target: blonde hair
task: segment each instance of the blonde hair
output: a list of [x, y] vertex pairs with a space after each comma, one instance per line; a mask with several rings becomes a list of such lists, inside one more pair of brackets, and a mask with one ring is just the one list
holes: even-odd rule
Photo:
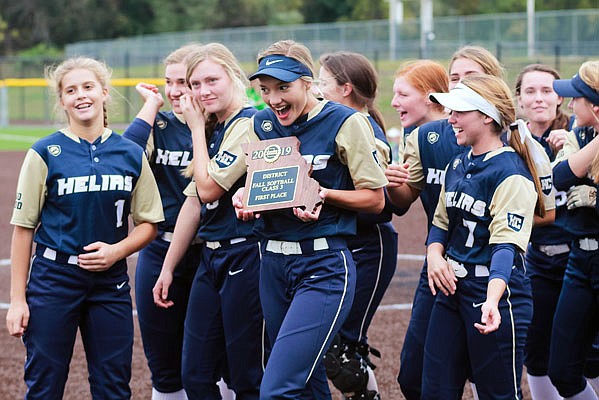
[[[308, 67], [314, 77], [315, 71], [312, 56], [310, 50], [303, 44], [290, 40], [282, 40], [272, 44], [266, 49], [262, 51], [258, 54], [257, 61], [259, 63], [261, 59], [269, 55], [277, 54], [292, 58]], [[299, 78], [312, 83], [313, 78], [308, 76], [303, 76]]]
[[202, 45], [199, 43], [191, 43], [186, 45], [182, 46], [168, 54], [163, 61], [163, 65], [167, 65], [184, 63], [186, 58], [191, 53], [199, 49]]
[[[415, 60], [402, 63], [395, 74], [395, 78], [403, 77], [415, 88], [424, 95], [431, 93], [445, 93], [449, 91], [448, 86], [447, 71], [442, 65], [434, 61], [433, 60]], [[444, 107], [437, 103], [432, 103], [430, 107], [440, 112], [444, 112]]]
[[504, 69], [494, 55], [485, 48], [478, 46], [464, 46], [456, 51], [451, 58], [449, 65], [449, 71], [451, 71], [453, 64], [456, 60], [461, 58], [470, 60], [478, 64], [482, 69], [485, 74], [501, 78], [504, 78]]
[[515, 121], [516, 115], [516, 111], [511, 91], [507, 84], [500, 78], [491, 75], [477, 74], [472, 74], [463, 78], [462, 83], [480, 95], [495, 107], [500, 114], [501, 124], [493, 121], [494, 129], [498, 136], [508, 129], [511, 129], [509, 144], [523, 160], [531, 173], [537, 194], [537, 201], [535, 213], [541, 217], [544, 217], [546, 212], [542, 193], [542, 189], [536, 166], [533, 160], [526, 142], [522, 144], [520, 135], [517, 128], [510, 128], [510, 124]]
[[[208, 59], [223, 67], [226, 73], [233, 83], [232, 89], [235, 93], [232, 99], [238, 99], [240, 105], [247, 103], [247, 96], [246, 89], [249, 84], [247, 77], [233, 53], [223, 44], [214, 42], [203, 45], [192, 45], [184, 59], [186, 66], [186, 79], [189, 85], [191, 75], [197, 66], [202, 62]], [[205, 131], [207, 139], [211, 136], [218, 121], [216, 115], [212, 114], [206, 114], [206, 120]], [[183, 172], [184, 176], [189, 177], [193, 175], [193, 159]]]
[[[588, 85], [597, 92], [599, 92], [599, 60], [591, 60], [583, 63], [579, 69], [579, 77]], [[590, 172], [593, 177], [595, 183], [599, 183], [599, 152], [594, 158], [591, 164]]]
[[[53, 90], [56, 96], [55, 108], [58, 115], [65, 115], [67, 122], [69, 121], [67, 113], [62, 114], [61, 111], [63, 111], [60, 104], [63, 89], [62, 82], [65, 76], [74, 70], [80, 69], [84, 69], [93, 73], [101, 87], [108, 91], [110, 88], [110, 80], [112, 72], [108, 66], [103, 62], [87, 57], [75, 57], [66, 60], [58, 65], [47, 66], [45, 69], [45, 77], [51, 90]], [[103, 105], [103, 119], [104, 127], [108, 126], [106, 101]]]

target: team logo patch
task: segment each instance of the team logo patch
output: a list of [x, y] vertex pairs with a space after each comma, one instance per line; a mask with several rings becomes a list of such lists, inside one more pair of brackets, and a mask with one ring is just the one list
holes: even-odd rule
[[48, 151], [51, 155], [56, 157], [61, 154], [61, 146], [59, 145], [51, 145], [47, 146]]
[[458, 167], [461, 162], [462, 161], [458, 158], [454, 159], [454, 160], [452, 164], [452, 169], [454, 170]]
[[261, 125], [261, 129], [265, 132], [269, 132], [272, 131], [273, 127], [273, 125], [272, 121], [268, 120], [264, 120]]
[[278, 160], [280, 156], [282, 151], [280, 146], [276, 144], [272, 144], [274, 145], [270, 145], [264, 149], [264, 158], [263, 156], [264, 161], [268, 162], [269, 163], [273, 163]]
[[226, 168], [230, 166], [234, 163], [237, 158], [237, 155], [235, 155], [227, 151], [222, 151], [217, 154], [214, 158], [217, 164], [220, 168]]
[[440, 135], [436, 132], [433, 131], [429, 132], [428, 131], [427, 138], [428, 142], [431, 144], [432, 144], [436, 143], [439, 139]]
[[551, 192], [553, 187], [552, 184], [552, 177], [550, 176], [546, 176], [538, 178], [540, 179], [541, 189], [544, 195], [548, 196]]
[[513, 230], [517, 232], [518, 232], [522, 229], [524, 222], [524, 217], [517, 214], [512, 213], [508, 213], [507, 216], [507, 225]]
[[161, 119], [160, 119], [156, 121], [156, 125], [157, 125], [159, 129], [164, 130], [167, 126], [167, 121], [165, 121]]

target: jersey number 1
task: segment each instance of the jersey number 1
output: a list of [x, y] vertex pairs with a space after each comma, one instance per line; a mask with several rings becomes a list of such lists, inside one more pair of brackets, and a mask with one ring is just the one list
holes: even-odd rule
[[116, 227], [118, 228], [123, 226], [123, 215], [125, 200], [121, 199], [122, 200], [118, 200], [115, 202], [116, 210], [116, 218], [117, 222], [116, 223]]

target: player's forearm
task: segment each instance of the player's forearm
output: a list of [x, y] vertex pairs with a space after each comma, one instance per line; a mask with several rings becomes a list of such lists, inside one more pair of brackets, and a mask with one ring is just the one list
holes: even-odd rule
[[201, 208], [199, 201], [195, 198], [188, 197], [181, 208], [175, 226], [172, 239], [163, 263], [163, 268], [173, 272], [185, 254], [196, 234], [199, 225]]
[[507, 286], [505, 280], [498, 278], [493, 278], [488, 282], [487, 291], [487, 296], [486, 301], [493, 304], [498, 305], [501, 298]]
[[11, 302], [22, 301], [26, 301], [26, 289], [29, 272], [34, 230], [18, 226], [14, 226], [11, 247], [11, 279], [10, 298]]
[[117, 243], [118, 259], [123, 259], [140, 250], [150, 243], [156, 237], [157, 231], [157, 224], [147, 222], [143, 222], [135, 226], [126, 238]]
[[142, 107], [138, 113], [136, 117], [146, 122], [151, 126], [153, 125], [156, 117], [159, 111], [162, 104], [157, 101], [154, 97], [149, 97], [144, 103]]
[[385, 200], [383, 188], [377, 189], [368, 189], [346, 190], [323, 189], [325, 195], [324, 202], [346, 209], [357, 212], [378, 213], [382, 212], [385, 204]]
[[412, 203], [417, 199], [419, 195], [419, 191], [411, 187], [407, 184], [403, 184], [402, 186], [396, 187], [387, 187], [388, 196], [392, 203], [396, 206], [402, 208], [409, 208]]

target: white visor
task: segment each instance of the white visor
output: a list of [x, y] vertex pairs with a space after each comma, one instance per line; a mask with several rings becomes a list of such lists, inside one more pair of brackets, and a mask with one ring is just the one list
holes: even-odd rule
[[429, 94], [429, 99], [434, 102], [440, 104], [449, 109], [455, 111], [473, 111], [477, 110], [490, 117], [500, 125], [503, 127], [500, 114], [494, 106], [483, 97], [473, 90], [461, 83], [459, 83], [448, 93], [433, 93]]

